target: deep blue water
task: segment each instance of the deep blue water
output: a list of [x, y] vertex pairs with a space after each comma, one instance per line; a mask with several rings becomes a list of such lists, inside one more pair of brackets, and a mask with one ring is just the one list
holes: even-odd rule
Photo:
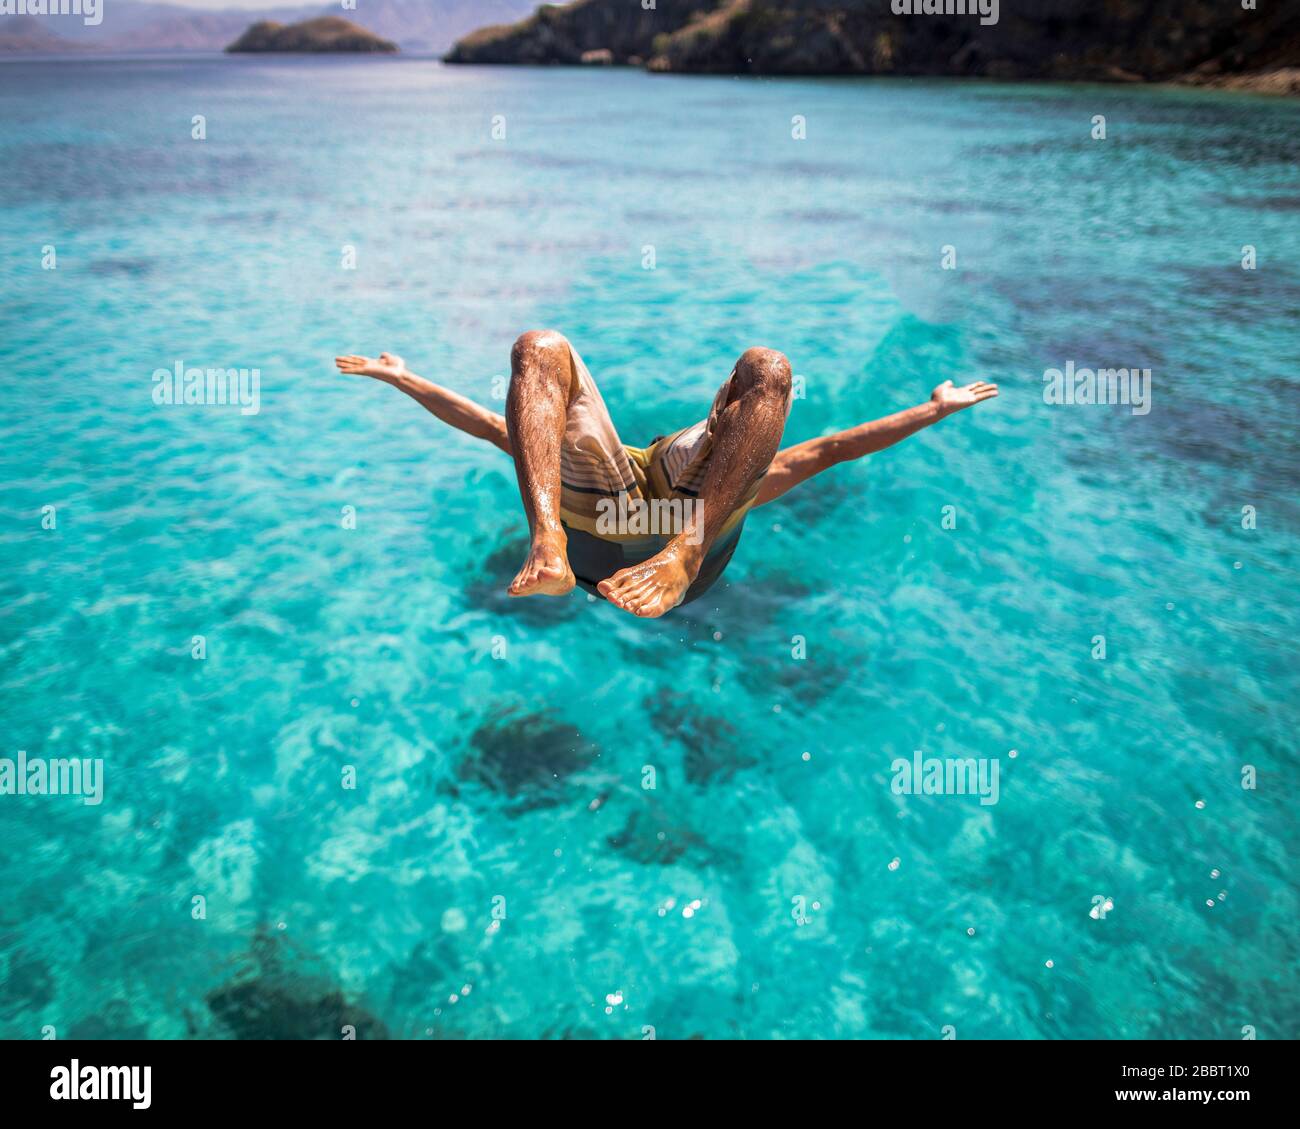
[[[0, 758], [103, 758], [104, 798], [0, 795], [0, 1035], [337, 1036], [343, 1024], [401, 1037], [858, 1037], [1189, 1038], [1297, 1036], [1296, 633], [1300, 106], [1292, 101], [1130, 87], [656, 77], [630, 72], [452, 69], [421, 61], [194, 58], [0, 64], [3, 415], [0, 419]], [[795, 442], [920, 402], [943, 379], [998, 381], [1001, 397], [754, 513], [724, 583], [663, 621], [641, 622], [585, 597], [518, 603], [503, 595], [526, 547], [517, 491], [505, 456], [446, 428], [391, 389], [332, 371], [335, 353], [399, 351], [417, 372], [499, 409], [511, 341], [539, 325], [563, 330], [583, 354], [630, 444], [697, 420], [745, 346], [782, 348], [803, 381], [786, 433]], [[154, 405], [152, 372], [176, 364], [258, 368], [261, 411]], [[1044, 403], [1043, 371], [1067, 364], [1151, 368], [1152, 411]], [[997, 760], [1000, 797], [894, 794], [891, 762], [914, 754]]]

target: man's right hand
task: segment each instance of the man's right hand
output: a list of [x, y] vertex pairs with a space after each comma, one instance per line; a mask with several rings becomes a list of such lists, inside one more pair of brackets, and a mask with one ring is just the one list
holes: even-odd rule
[[341, 373], [364, 375], [391, 382], [403, 375], [406, 371], [404, 359], [394, 354], [383, 351], [376, 360], [360, 355], [343, 355], [335, 358], [336, 365]]

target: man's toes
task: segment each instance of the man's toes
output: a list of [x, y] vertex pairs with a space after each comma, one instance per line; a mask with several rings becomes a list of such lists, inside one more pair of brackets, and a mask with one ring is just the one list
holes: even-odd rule
[[510, 593], [517, 593], [536, 582], [536, 569], [530, 561], [519, 571], [509, 587]]
[[620, 604], [627, 610], [635, 614], [639, 614], [638, 609], [644, 601], [644, 597], [638, 592], [626, 592], [621, 594]]
[[634, 587], [631, 591], [626, 593], [624, 602], [627, 609], [638, 616], [643, 617], [651, 617], [657, 614], [654, 609], [662, 602], [662, 592], [658, 585], [650, 581], [642, 581]]
[[622, 604], [636, 614], [641, 614], [640, 609], [644, 606], [653, 602], [654, 594], [652, 590], [643, 586], [639, 586], [633, 590], [624, 592], [622, 596]]
[[639, 594], [638, 590], [639, 586], [625, 578], [621, 582], [619, 574], [599, 583], [596, 588], [606, 600], [620, 609], [635, 614], [635, 605], [638, 601]]
[[607, 598], [620, 594], [627, 593], [629, 577], [626, 570], [621, 570], [613, 575], [598, 583], [597, 588], [600, 593]]
[[615, 592], [611, 601], [621, 608], [630, 612], [634, 611], [634, 607], [636, 600], [633, 594], [629, 591], [620, 589]]
[[622, 610], [641, 618], [653, 617], [663, 613], [656, 610], [662, 603], [661, 594], [653, 581], [632, 579], [621, 585], [610, 584], [603, 590], [598, 584], [598, 588], [609, 602]]

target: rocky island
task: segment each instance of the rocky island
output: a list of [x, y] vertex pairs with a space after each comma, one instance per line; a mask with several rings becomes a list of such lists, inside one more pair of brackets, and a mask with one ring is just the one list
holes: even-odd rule
[[659, 72], [783, 75], [881, 75], [1124, 82], [1184, 82], [1278, 93], [1300, 93], [1300, 26], [1290, 5], [1188, 4], [1181, 0], [1056, 0], [1049, 4], [999, 4], [994, 0], [873, 0], [659, 0], [653, 11], [623, 0], [579, 0], [565, 5], [545, 5], [523, 22], [481, 29], [457, 42], [446, 60], [453, 63], [579, 64], [588, 61], [644, 66]]
[[338, 17], [322, 17], [288, 25], [272, 21], [259, 21], [248, 28], [236, 41], [225, 48], [228, 53], [395, 53], [400, 49], [395, 43], [380, 37], [348, 20]]

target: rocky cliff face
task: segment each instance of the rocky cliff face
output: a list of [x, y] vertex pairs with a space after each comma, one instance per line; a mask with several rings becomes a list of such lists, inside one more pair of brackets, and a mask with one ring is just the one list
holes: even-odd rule
[[449, 62], [484, 63], [578, 64], [586, 52], [607, 50], [616, 63], [640, 63], [648, 59], [657, 38], [685, 27], [701, 9], [707, 10], [717, 0], [657, 0], [655, 10], [645, 11], [636, 0], [584, 0], [575, 4], [541, 6], [532, 16], [518, 23], [484, 28], [458, 41], [447, 58]]
[[941, 0], [663, 0], [650, 12], [627, 0], [580, 0], [562, 7], [546, 6], [522, 23], [479, 31], [456, 44], [448, 61], [467, 63], [578, 63], [585, 52], [607, 49], [616, 62], [641, 62], [658, 71], [775, 74], [882, 74], [1119, 81], [1163, 81], [1184, 78], [1234, 86], [1224, 78], [1300, 66], [1300, 22], [1295, 1], [1264, 3], [1253, 12], [1230, 0], [1000, 0], [996, 22], [984, 23], [979, 15], [923, 14], [929, 9], [960, 6]]
[[257, 22], [225, 50], [232, 53], [263, 52], [320, 53], [335, 52], [366, 53], [392, 53], [398, 51], [398, 46], [340, 17], [323, 17], [289, 25], [268, 21]]

